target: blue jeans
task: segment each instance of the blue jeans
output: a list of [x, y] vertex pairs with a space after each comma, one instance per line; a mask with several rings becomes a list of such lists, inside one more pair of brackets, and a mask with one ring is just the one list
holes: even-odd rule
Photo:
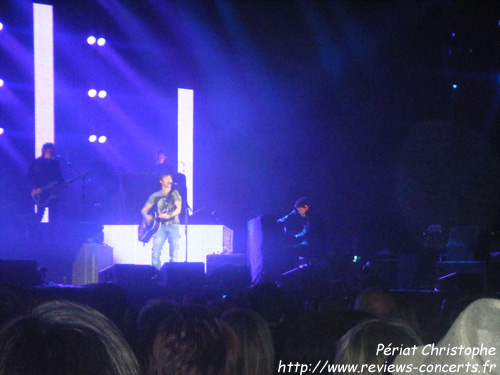
[[173, 224], [167, 225], [163, 222], [153, 237], [152, 264], [159, 271], [161, 267], [161, 261], [160, 259], [163, 246], [167, 239], [169, 244], [169, 262], [176, 262], [180, 261], [179, 256], [179, 224]]

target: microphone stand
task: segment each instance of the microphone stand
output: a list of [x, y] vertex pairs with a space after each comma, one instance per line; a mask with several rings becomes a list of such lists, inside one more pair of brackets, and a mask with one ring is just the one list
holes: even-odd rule
[[[188, 222], [189, 210], [193, 211], [192, 210], [187, 201], [187, 200], [181, 204], [185, 205], [184, 213], [185, 215], [184, 219], [184, 223], [185, 229], [184, 227], [185, 243], [185, 263], [189, 262], [188, 261]], [[174, 183], [174, 187], [173, 189], [179, 192], [178, 185], [177, 183]]]
[[188, 222], [189, 210], [193, 211], [192, 210], [186, 200], [185, 215], [185, 240], [186, 244], [185, 255], [185, 261], [187, 264], [188, 260]]

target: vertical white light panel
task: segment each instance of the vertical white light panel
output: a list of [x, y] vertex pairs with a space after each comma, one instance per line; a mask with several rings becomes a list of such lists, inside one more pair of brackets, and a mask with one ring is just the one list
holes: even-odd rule
[[[44, 143], [50, 142], [54, 143], [54, 73], [53, 50], [53, 7], [50, 5], [39, 4], [33, 3], [34, 47], [34, 69], [35, 135], [35, 157], [41, 152], [41, 148]], [[48, 208], [43, 215], [42, 222], [49, 222], [48, 213]]]
[[33, 10], [34, 38], [34, 75], [35, 107], [35, 156], [39, 155], [42, 145], [47, 142], [54, 142], [54, 72], [53, 49], [53, 7], [50, 5], [39, 4], [33, 3]]
[[178, 90], [178, 172], [182, 173], [186, 176], [187, 200], [192, 209], [194, 210], [193, 199], [193, 98], [194, 94], [192, 89], [179, 89]]

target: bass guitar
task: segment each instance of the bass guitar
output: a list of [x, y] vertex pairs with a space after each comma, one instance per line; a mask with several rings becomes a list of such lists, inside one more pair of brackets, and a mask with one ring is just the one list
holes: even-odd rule
[[90, 171], [82, 174], [76, 177], [60, 182], [54, 181], [40, 188], [36, 188], [32, 190], [31, 195], [34, 202], [39, 206], [44, 207], [48, 205], [51, 200], [57, 197], [57, 192], [61, 187], [65, 187], [73, 182], [82, 178], [85, 179], [89, 176], [94, 173], [94, 171]]

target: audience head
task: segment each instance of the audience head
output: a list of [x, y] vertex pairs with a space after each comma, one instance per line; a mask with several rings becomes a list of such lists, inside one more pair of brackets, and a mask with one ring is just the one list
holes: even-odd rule
[[0, 375], [22, 374], [29, 375], [66, 375], [70, 374], [79, 375], [94, 374], [115, 375], [134, 375], [139, 374], [139, 368], [133, 352], [121, 334], [111, 321], [95, 310], [89, 307], [68, 302], [58, 301], [51, 301], [38, 306], [31, 312], [8, 322], [0, 331]]
[[336, 325], [332, 323], [331, 319], [314, 313], [306, 313], [287, 327], [286, 337], [284, 341], [283, 348], [280, 353], [279, 359], [284, 362], [303, 363], [316, 363], [319, 361], [326, 361], [333, 362], [335, 353], [335, 345], [340, 336]]
[[[393, 356], [386, 356], [383, 351], [377, 350], [382, 343], [386, 349], [391, 343], [391, 347], [403, 348], [416, 346], [421, 344], [421, 340], [408, 326], [398, 323], [391, 323], [375, 319], [371, 319], [362, 322], [350, 330], [339, 340], [335, 360], [336, 364], [350, 364], [357, 365], [367, 364], [382, 365], [392, 363]], [[359, 374], [384, 374], [385, 371], [371, 372], [366, 369]]]
[[250, 310], [238, 309], [234, 309], [226, 312], [222, 316], [222, 320], [228, 323], [236, 334], [241, 344], [241, 350], [242, 354], [238, 374], [245, 375], [269, 375], [273, 373], [274, 365], [274, 348], [271, 333], [266, 321], [260, 315]]
[[396, 301], [392, 295], [388, 292], [384, 290], [376, 288], [371, 289], [367, 289], [360, 292], [357, 297], [355, 303], [355, 310], [366, 312], [372, 314], [380, 319], [386, 318], [396, 309], [397, 305]]
[[286, 299], [282, 290], [275, 285], [270, 283], [266, 283], [255, 286], [249, 291], [249, 299], [250, 309], [256, 312], [266, 320], [271, 326], [276, 326], [280, 325], [285, 317], [286, 311]]
[[500, 299], [483, 298], [472, 303], [459, 315], [443, 338], [436, 344], [431, 346], [430, 344], [416, 348], [415, 354], [397, 356], [394, 363], [407, 369], [409, 365], [416, 370], [412, 372], [404, 371], [393, 373], [433, 373], [437, 374], [454, 372], [459, 373], [481, 373], [500, 374], [500, 370], [498, 361], [500, 350]]
[[151, 375], [223, 375], [236, 374], [239, 355], [239, 342], [233, 331], [224, 323], [214, 318], [204, 306], [184, 306], [177, 309], [173, 309], [168, 312], [158, 330], [153, 345], [147, 373]]
[[149, 358], [157, 332], [164, 319], [172, 310], [176, 310], [177, 306], [160, 299], [154, 299], [148, 301], [140, 311], [137, 322], [137, 353], [139, 361], [144, 370], [147, 368]]

